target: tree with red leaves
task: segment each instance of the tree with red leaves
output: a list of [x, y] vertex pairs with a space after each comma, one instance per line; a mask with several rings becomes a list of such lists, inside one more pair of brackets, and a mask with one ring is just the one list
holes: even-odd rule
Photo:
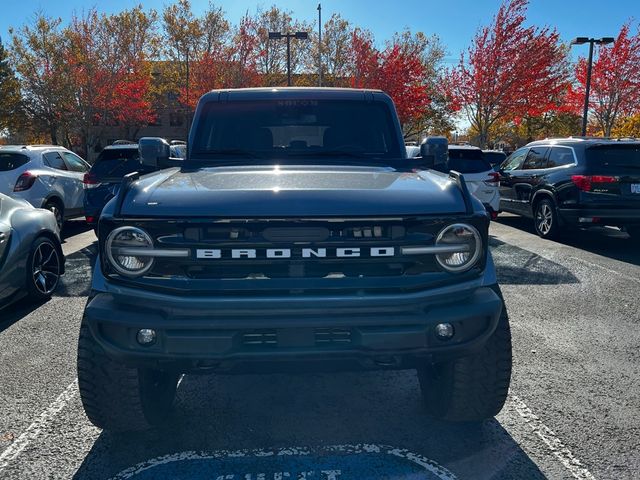
[[258, 63], [262, 55], [258, 46], [257, 29], [252, 18], [245, 16], [241, 21], [228, 44], [222, 45], [217, 49], [203, 53], [199, 59], [191, 63], [189, 91], [186, 90], [186, 86], [180, 89], [180, 101], [191, 108], [195, 107], [200, 97], [205, 93], [213, 89], [224, 88], [236, 88], [256, 86], [260, 85], [260, 80], [258, 72]]
[[498, 122], [513, 118], [530, 116], [534, 117], [558, 108], [561, 96], [567, 87], [568, 69], [565, 50], [560, 43], [558, 33], [554, 30], [524, 26], [528, 0], [505, 0], [490, 25], [479, 30], [475, 36], [466, 58], [462, 55], [459, 65], [450, 71], [447, 81], [447, 90], [455, 110], [463, 109], [472, 126], [478, 133], [478, 142], [482, 147], [488, 144], [490, 128]]
[[394, 101], [400, 121], [407, 136], [417, 133], [411, 126], [418, 124], [431, 110], [432, 81], [436, 73], [425, 59], [433, 56], [436, 51], [421, 34], [413, 38], [409, 32], [394, 37], [382, 51], [374, 48], [372, 35], [357, 29], [353, 32], [351, 41], [352, 55], [352, 71], [351, 86], [357, 88], [372, 88], [382, 90], [391, 96]]
[[[630, 35], [630, 29], [629, 24], [624, 24], [614, 44], [610, 46], [600, 46], [597, 60], [593, 63], [589, 106], [599, 128], [604, 136], [610, 136], [613, 128], [619, 119], [640, 113], [640, 27], [634, 35]], [[587, 62], [586, 58], [581, 58], [576, 65], [575, 72], [577, 82], [569, 88], [569, 92], [567, 96], [567, 105], [570, 110], [581, 114], [584, 102], [587, 72]]]

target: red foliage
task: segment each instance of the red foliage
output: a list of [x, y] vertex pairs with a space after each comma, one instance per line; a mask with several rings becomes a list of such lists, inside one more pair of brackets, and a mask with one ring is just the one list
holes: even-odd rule
[[384, 50], [380, 51], [375, 48], [371, 39], [356, 29], [352, 36], [351, 49], [352, 47], [353, 76], [351, 80], [351, 86], [355, 88], [369, 88], [382, 90], [391, 96], [394, 101], [400, 120], [402, 124], [419, 119], [427, 113], [430, 105], [430, 99], [428, 87], [424, 82], [428, 71], [419, 56], [402, 48], [397, 42], [388, 45]]
[[260, 86], [260, 77], [258, 71], [258, 62], [263, 52], [259, 51], [256, 33], [257, 29], [252, 18], [245, 16], [241, 21], [232, 42], [228, 45], [215, 52], [205, 52], [198, 60], [190, 62], [189, 86], [183, 86], [180, 90], [180, 101], [193, 109], [202, 95], [213, 89], [228, 88], [238, 88], [256, 86]]
[[458, 66], [449, 72], [447, 90], [454, 109], [464, 108], [471, 122], [480, 131], [483, 143], [489, 128], [498, 120], [515, 117], [536, 116], [557, 108], [561, 94], [566, 90], [566, 60], [557, 31], [524, 26], [525, 17], [528, 0], [506, 0], [501, 6], [491, 25], [478, 31], [468, 52], [468, 61], [463, 55]]
[[[609, 135], [613, 125], [619, 116], [630, 116], [640, 112], [640, 31], [630, 37], [629, 24], [623, 26], [614, 44], [610, 46], [599, 47], [598, 58], [593, 62], [589, 106], [605, 135]], [[576, 65], [575, 72], [577, 83], [569, 87], [565, 109], [573, 113], [581, 114], [583, 109], [587, 74], [587, 59], [581, 58]]]

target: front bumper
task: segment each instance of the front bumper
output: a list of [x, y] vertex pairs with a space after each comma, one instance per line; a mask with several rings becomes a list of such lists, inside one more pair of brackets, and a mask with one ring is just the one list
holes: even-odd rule
[[[223, 296], [192, 297], [162, 294], [119, 286], [111, 286], [108, 291], [94, 291], [85, 309], [85, 321], [99, 344], [113, 359], [131, 366], [173, 369], [185, 372], [208, 370], [228, 372], [273, 371], [300, 369], [339, 369], [415, 368], [418, 362], [443, 360], [470, 354], [483, 345], [496, 328], [503, 306], [496, 284], [486, 285], [479, 279], [464, 284], [418, 292], [368, 295], [306, 295], [241, 297]], [[444, 322], [451, 323], [455, 330], [454, 338], [445, 341], [435, 337], [434, 326]], [[154, 328], [157, 337], [154, 345], [142, 346], [136, 340], [137, 332], [143, 328]]]
[[559, 208], [558, 212], [561, 219], [564, 224], [581, 226], [600, 225], [622, 226], [633, 225], [640, 225], [640, 209], [618, 208], [579, 208], [573, 209]]

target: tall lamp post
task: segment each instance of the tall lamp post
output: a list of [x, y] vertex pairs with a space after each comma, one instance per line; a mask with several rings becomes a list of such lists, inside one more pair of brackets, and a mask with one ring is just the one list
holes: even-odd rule
[[594, 44], [603, 45], [612, 43], [616, 40], [612, 37], [603, 37], [598, 39], [586, 37], [577, 37], [571, 41], [570, 45], [581, 45], [589, 42], [589, 49], [585, 95], [582, 124], [582, 136], [586, 136], [588, 115], [589, 102], [591, 78], [593, 58], [593, 48]]
[[279, 39], [286, 38], [287, 44], [287, 85], [291, 87], [291, 80], [290, 57], [290, 40], [293, 38], [301, 40], [305, 40], [308, 39], [308, 32], [283, 33], [281, 32], [269, 32], [267, 37], [271, 40], [275, 40]]

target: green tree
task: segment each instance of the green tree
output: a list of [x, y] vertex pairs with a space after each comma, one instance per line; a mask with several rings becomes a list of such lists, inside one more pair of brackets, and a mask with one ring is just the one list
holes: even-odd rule
[[3, 44], [0, 37], [0, 135], [3, 132], [7, 133], [17, 127], [19, 120], [22, 116], [20, 86], [13, 70], [9, 62], [8, 53]]

